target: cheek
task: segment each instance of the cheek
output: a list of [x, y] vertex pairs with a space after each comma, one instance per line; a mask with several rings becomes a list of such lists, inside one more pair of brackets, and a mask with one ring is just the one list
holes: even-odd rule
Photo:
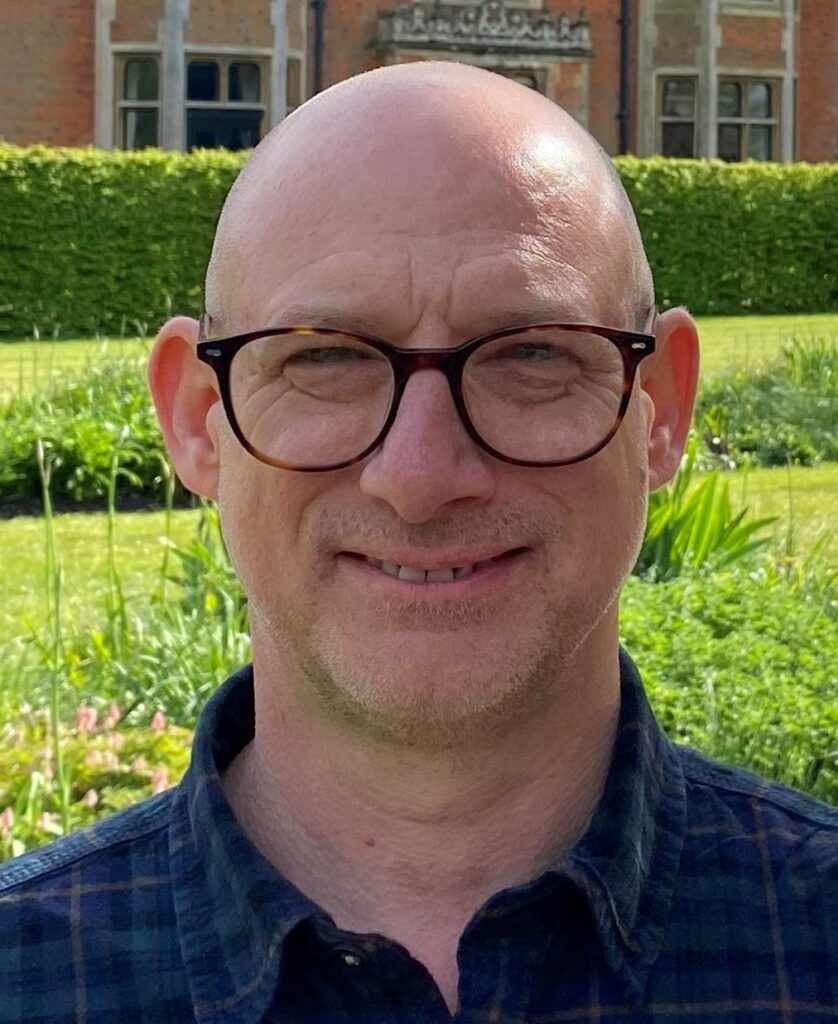
[[568, 542], [582, 567], [633, 564], [645, 527], [648, 469], [645, 416], [640, 402], [633, 401], [621, 428], [606, 448], [590, 459], [577, 465], [556, 469], [551, 476], [548, 489], [554, 501], [566, 516]]
[[291, 474], [260, 463], [243, 450], [233, 438], [222, 444], [219, 480], [219, 510], [225, 541], [235, 569], [250, 599], [258, 605], [294, 585], [301, 548], [297, 542], [301, 517], [308, 500], [306, 481], [301, 474]]

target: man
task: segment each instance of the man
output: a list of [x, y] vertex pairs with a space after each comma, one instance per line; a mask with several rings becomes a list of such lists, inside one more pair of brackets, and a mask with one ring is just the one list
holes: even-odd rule
[[632, 212], [607, 160], [592, 139], [555, 105], [496, 75], [448, 64], [417, 64], [369, 73], [318, 96], [262, 142], [232, 190], [220, 221], [208, 274], [205, 320], [173, 319], [160, 331], [149, 378], [169, 451], [186, 486], [219, 502], [225, 535], [252, 612], [253, 665], [222, 686], [198, 723], [191, 770], [178, 788], [5, 869], [0, 876], [0, 1021], [340, 1022], [769, 1021], [818, 1021], [836, 1017], [836, 813], [823, 805], [670, 745], [652, 719], [635, 666], [618, 649], [617, 598], [642, 541], [647, 492], [672, 478], [688, 432], [697, 375], [697, 331], [685, 310], [654, 314], [651, 278]]

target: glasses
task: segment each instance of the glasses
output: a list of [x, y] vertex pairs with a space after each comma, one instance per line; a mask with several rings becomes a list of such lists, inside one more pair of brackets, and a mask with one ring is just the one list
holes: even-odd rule
[[[406, 349], [376, 338], [339, 330], [301, 326], [269, 328], [219, 340], [199, 342], [197, 356], [216, 372], [225, 413], [238, 440], [258, 461], [278, 468], [306, 473], [342, 469], [363, 460], [381, 444], [395, 419], [409, 377], [423, 369], [443, 372], [463, 426], [475, 443], [497, 460], [524, 467], [554, 467], [581, 462], [601, 450], [613, 438], [625, 416], [639, 362], [655, 350], [655, 335], [577, 323], [543, 323], [503, 328], [452, 348]], [[206, 337], [209, 318], [201, 319], [201, 337]]]

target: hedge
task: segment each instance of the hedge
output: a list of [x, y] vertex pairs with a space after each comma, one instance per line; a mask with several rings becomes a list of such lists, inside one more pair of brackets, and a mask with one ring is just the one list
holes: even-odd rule
[[219, 151], [201, 151], [189, 155], [151, 150], [128, 152], [0, 146], [0, 337], [31, 337], [34, 331], [43, 336], [117, 336], [153, 333], [170, 312], [199, 313], [203, 294], [203, 277], [218, 216], [225, 196], [242, 164], [242, 155]]
[[615, 161], [638, 217], [655, 280], [659, 306], [684, 304], [696, 315], [796, 313], [829, 312], [838, 309], [838, 164], [727, 164], [717, 161], [620, 158]]
[[[221, 151], [198, 151], [188, 155], [150, 150], [131, 152], [16, 147], [0, 143], [0, 337], [28, 337], [35, 333], [62, 336], [118, 335], [153, 332], [171, 310], [195, 314], [201, 306], [203, 276], [218, 212], [245, 156]], [[719, 162], [618, 158], [615, 162], [635, 206], [651, 260], [660, 305], [685, 304], [696, 314], [802, 312], [838, 310], [838, 165], [723, 164]]]

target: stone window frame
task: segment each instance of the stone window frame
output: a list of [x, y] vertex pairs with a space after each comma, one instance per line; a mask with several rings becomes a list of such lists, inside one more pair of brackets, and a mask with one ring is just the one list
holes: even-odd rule
[[782, 0], [722, 0], [720, 11], [724, 15], [755, 16], [778, 16], [782, 14]]
[[[665, 71], [656, 75], [655, 126], [655, 154], [663, 155], [663, 125], [669, 123], [692, 124], [693, 133], [692, 144], [692, 159], [698, 158], [699, 96], [699, 79], [696, 73], [686, 72]], [[668, 81], [689, 82], [693, 87], [693, 113], [692, 118], [663, 114], [663, 102], [665, 86]]]
[[767, 85], [769, 89], [771, 116], [764, 118], [754, 117], [744, 114], [738, 117], [721, 115], [717, 108], [716, 115], [717, 153], [719, 132], [724, 125], [739, 125], [744, 129], [741, 136], [739, 160], [732, 162], [742, 162], [751, 159], [748, 155], [748, 140], [750, 127], [770, 127], [771, 151], [770, 162], [778, 162], [781, 158], [779, 153], [781, 140], [781, 119], [780, 115], [781, 95], [781, 81], [776, 77], [757, 74], [751, 75], [723, 73], [718, 74], [717, 87], [727, 83], [739, 85], [743, 96], [747, 96], [747, 87], [752, 84]]
[[[125, 129], [124, 116], [127, 111], [134, 109], [154, 109], [158, 112], [157, 135], [157, 145], [160, 145], [162, 115], [163, 111], [163, 92], [161, 54], [160, 49], [139, 46], [129, 49], [120, 49], [114, 53], [114, 69], [113, 84], [114, 88], [113, 107], [116, 116], [113, 128], [113, 146], [125, 150]], [[156, 101], [144, 100], [130, 100], [125, 98], [125, 75], [128, 63], [135, 60], [153, 60], [157, 62], [158, 82], [158, 93]]]
[[[286, 59], [286, 116], [292, 112], [305, 102], [306, 97], [305, 68], [306, 70], [305, 55], [297, 51], [288, 51]], [[296, 71], [291, 71], [293, 66]]]

